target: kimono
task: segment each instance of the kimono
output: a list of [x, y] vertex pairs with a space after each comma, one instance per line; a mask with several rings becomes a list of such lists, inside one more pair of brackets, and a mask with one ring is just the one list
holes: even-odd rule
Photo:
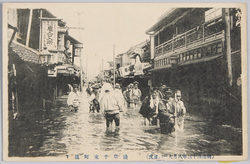
[[142, 104], [140, 108], [139, 112], [143, 117], [148, 119], [150, 122], [152, 118], [152, 125], [157, 125], [157, 119], [158, 111], [159, 99], [157, 96], [154, 100], [152, 97], [153, 96], [146, 96], [142, 102]]

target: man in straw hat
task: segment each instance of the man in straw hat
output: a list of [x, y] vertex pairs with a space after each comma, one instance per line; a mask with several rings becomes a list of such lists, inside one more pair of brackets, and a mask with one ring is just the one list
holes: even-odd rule
[[100, 106], [101, 110], [105, 117], [106, 121], [106, 127], [109, 128], [110, 128], [114, 119], [115, 123], [115, 124], [117, 128], [119, 127], [120, 123], [120, 119], [119, 112], [122, 111], [122, 107], [123, 107], [122, 103], [116, 94], [113, 90], [112, 86], [107, 84], [103, 88], [104, 92], [105, 92], [103, 96], [100, 99]]
[[132, 108], [136, 109], [138, 105], [140, 102], [141, 96], [141, 92], [139, 88], [138, 89], [138, 84], [139, 84], [136, 80], [134, 83], [134, 86], [131, 92], [131, 97], [133, 101], [133, 103], [131, 104], [133, 104]]

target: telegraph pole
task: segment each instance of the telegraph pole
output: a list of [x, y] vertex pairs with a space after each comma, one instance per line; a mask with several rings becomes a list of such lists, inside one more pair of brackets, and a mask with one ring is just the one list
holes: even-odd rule
[[115, 43], [113, 46], [113, 84], [115, 88]]
[[227, 78], [229, 86], [232, 86], [233, 79], [232, 68], [231, 51], [231, 39], [230, 32], [231, 28], [230, 30], [230, 24], [233, 22], [230, 22], [230, 10], [229, 8], [226, 8], [222, 9], [223, 13], [222, 12], [223, 16], [223, 21], [225, 24], [225, 38], [226, 42], [225, 47], [226, 47], [225, 52], [227, 68]]

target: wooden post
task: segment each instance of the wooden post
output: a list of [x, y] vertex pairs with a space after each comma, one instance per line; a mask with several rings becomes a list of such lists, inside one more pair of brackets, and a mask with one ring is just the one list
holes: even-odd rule
[[185, 32], [185, 47], [187, 47], [187, 34]]
[[43, 10], [41, 8], [40, 13], [40, 27], [39, 40], [39, 52], [41, 52], [42, 48], [42, 14]]
[[233, 80], [232, 69], [231, 52], [231, 44], [230, 27], [230, 9], [228, 8], [223, 8], [222, 11], [223, 21], [225, 25], [225, 51], [224, 51], [225, 53], [227, 69], [227, 74], [228, 82], [229, 86], [232, 86]]
[[75, 51], [75, 45], [73, 43], [72, 50], [73, 48], [72, 53], [72, 64], [74, 64]]
[[203, 43], [205, 40], [205, 29], [204, 25], [202, 26], [203, 30], [203, 35], [202, 33], [203, 37]]
[[32, 21], [33, 9], [30, 9], [30, 13], [29, 18], [28, 27], [26, 39], [26, 45], [28, 48], [29, 44], [30, 34]]

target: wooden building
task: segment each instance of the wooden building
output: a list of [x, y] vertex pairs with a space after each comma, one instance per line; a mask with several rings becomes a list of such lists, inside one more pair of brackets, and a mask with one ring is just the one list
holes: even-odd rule
[[241, 115], [241, 85], [236, 82], [240, 80], [241, 74], [241, 31], [239, 25], [236, 25], [238, 18], [236, 13], [240, 11], [238, 9], [212, 8], [174, 8], [159, 18], [158, 22], [145, 32], [150, 36], [151, 46], [151, 58], [154, 62], [154, 68], [150, 70], [152, 75], [151, 78], [153, 86], [157, 86], [161, 83], [173, 88], [182, 90], [183, 98], [188, 107], [188, 111], [201, 112], [208, 115], [216, 117], [227, 116], [216, 120], [226, 121], [227, 118], [236, 118], [227, 121], [234, 123], [240, 123]]
[[74, 64], [74, 58], [81, 55], [82, 44], [71, 36], [70, 36], [65, 22], [57, 18], [46, 9], [9, 9], [8, 14], [8, 37], [9, 43], [8, 47], [9, 63], [9, 108], [11, 115], [17, 114], [19, 108], [19, 116], [22, 110], [36, 109], [44, 106], [45, 100], [53, 101], [58, 97], [68, 93], [68, 88], [67, 84], [80, 84], [80, 68]]

